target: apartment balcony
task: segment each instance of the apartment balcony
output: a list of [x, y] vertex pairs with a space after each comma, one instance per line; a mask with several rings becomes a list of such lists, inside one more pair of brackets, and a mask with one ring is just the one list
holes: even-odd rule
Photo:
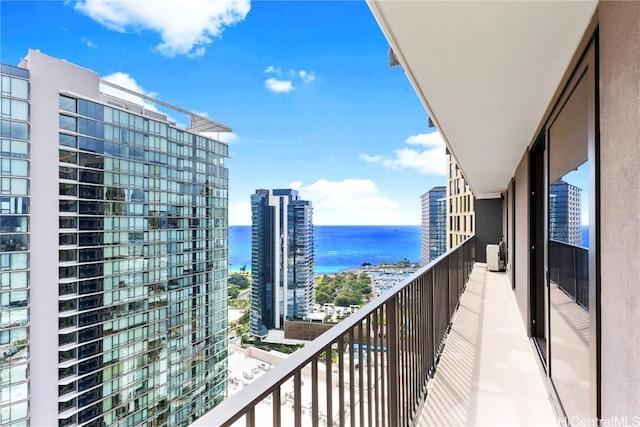
[[506, 273], [487, 272], [485, 264], [475, 263], [475, 238], [470, 238], [376, 299], [264, 374], [195, 422], [193, 426], [230, 425], [361, 426], [558, 425], [531, 342], [525, 332]]

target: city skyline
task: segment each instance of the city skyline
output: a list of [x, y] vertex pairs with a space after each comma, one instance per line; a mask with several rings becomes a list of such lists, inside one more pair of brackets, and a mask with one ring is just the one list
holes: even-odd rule
[[[127, 3], [106, 1], [100, 10], [92, 0], [74, 3], [52, 2], [2, 2], [2, 62], [16, 65], [29, 47], [83, 66], [121, 85], [134, 88], [190, 110], [208, 114], [213, 120], [230, 125], [234, 133], [219, 136], [230, 143], [230, 225], [250, 225], [249, 195], [258, 187], [297, 189], [303, 197], [314, 201], [316, 225], [420, 225], [420, 195], [425, 189], [445, 183], [444, 142], [427, 124], [428, 118], [401, 68], [390, 68], [387, 62], [388, 46], [365, 2], [216, 2], [215, 7], [192, 1], [186, 11], [203, 17], [195, 22], [170, 8], [137, 8]], [[105, 15], [105, 11], [117, 11], [118, 21]], [[47, 16], [47, 19], [21, 19], [25, 16]], [[229, 12], [225, 19], [218, 19], [226, 6]]]

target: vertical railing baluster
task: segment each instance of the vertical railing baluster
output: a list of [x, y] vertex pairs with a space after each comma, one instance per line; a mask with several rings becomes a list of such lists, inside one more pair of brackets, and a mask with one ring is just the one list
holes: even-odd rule
[[356, 427], [355, 399], [355, 383], [354, 342], [354, 330], [352, 327], [349, 331], [349, 393], [350, 415], [350, 427]]
[[313, 427], [318, 427], [319, 417], [319, 404], [318, 381], [318, 358], [316, 357], [311, 361], [312, 375], [311, 383], [312, 389], [311, 414]]
[[418, 302], [417, 293], [417, 282], [414, 280], [412, 284], [412, 303], [411, 305], [412, 311], [411, 315], [412, 319], [412, 340], [411, 345], [412, 351], [411, 355], [412, 371], [412, 378], [413, 376], [411, 395], [412, 393], [412, 402], [411, 419], [413, 419], [413, 414], [419, 398], [418, 387], [419, 378], [418, 347], [418, 335], [419, 329], [418, 320], [416, 316], [418, 311], [417, 306]]
[[[402, 404], [404, 399], [404, 378], [405, 380], [404, 371], [404, 349], [401, 347], [404, 342], [402, 334], [403, 325], [402, 310], [402, 304], [404, 304], [404, 292], [401, 290], [396, 298], [396, 313], [395, 317], [396, 321], [396, 340], [397, 344], [395, 346], [398, 350], [396, 369], [396, 373], [395, 377], [398, 384], [397, 398], [398, 412], [398, 420], [402, 420], [403, 410]], [[388, 386], [392, 386], [390, 382]]]
[[339, 401], [339, 423], [340, 427], [345, 427], [345, 418], [344, 414], [345, 404], [344, 392], [345, 388], [344, 367], [344, 336], [340, 336], [338, 343], [338, 364], [339, 368], [338, 377]]
[[412, 393], [412, 403], [411, 418], [413, 421], [414, 410], [418, 400], [419, 395], [418, 392], [419, 371], [418, 354], [418, 335], [419, 329], [418, 320], [416, 316], [418, 299], [417, 296], [417, 283], [414, 279], [412, 286], [412, 328], [412, 341], [411, 345], [412, 351], [411, 357], [413, 378], [411, 395]]
[[407, 363], [407, 389], [405, 393], [407, 399], [405, 404], [406, 410], [405, 421], [408, 425], [411, 418], [414, 399], [413, 393], [414, 391], [414, 378], [413, 354], [413, 337], [414, 333], [413, 312], [413, 287], [411, 283], [407, 287], [407, 300], [405, 305], [406, 319], [406, 343], [407, 353], [406, 357]]
[[[379, 308], [380, 318], [380, 325], [381, 333], [380, 337], [382, 349], [380, 356], [380, 376], [381, 386], [380, 390], [381, 400], [382, 427], [388, 426], [386, 406], [388, 393], [388, 385], [386, 379], [386, 373], [388, 370], [388, 340], [387, 336], [388, 330], [387, 326], [386, 307], [383, 306]], [[386, 365], [386, 371], [384, 370]]]
[[398, 426], [400, 423], [399, 413], [398, 372], [398, 328], [399, 330], [397, 308], [398, 294], [385, 303], [387, 316], [386, 321], [387, 333], [388, 375], [388, 398], [389, 426]]
[[404, 303], [402, 307], [404, 328], [403, 332], [404, 350], [404, 369], [405, 373], [404, 398], [402, 405], [404, 409], [404, 425], [408, 425], [409, 415], [411, 403], [411, 383], [412, 379], [411, 362], [411, 355], [410, 351], [411, 347], [411, 293], [410, 284], [405, 288]]
[[414, 345], [414, 369], [415, 375], [414, 388], [415, 386], [414, 395], [414, 404], [416, 407], [421, 397], [420, 391], [423, 378], [422, 374], [421, 351], [421, 339], [422, 326], [421, 328], [422, 319], [419, 315], [421, 307], [420, 290], [417, 279], [416, 279], [414, 287]]
[[418, 284], [417, 291], [417, 297], [418, 301], [417, 306], [417, 317], [418, 323], [417, 344], [418, 384], [421, 394], [426, 375], [424, 371], [424, 349], [426, 333], [425, 332], [424, 324], [427, 313], [425, 309], [423, 296], [424, 292], [424, 284], [423, 277], [422, 275], [416, 279]]
[[375, 350], [373, 357], [373, 381], [375, 385], [373, 389], [374, 398], [373, 409], [374, 414], [373, 418], [375, 425], [378, 425], [379, 419], [379, 387], [380, 385], [378, 380], [379, 376], [378, 374], [379, 370], [379, 360], [378, 355], [380, 351], [380, 345], [378, 337], [378, 310], [373, 311], [373, 325], [372, 323], [373, 331], [373, 345]]
[[272, 392], [272, 425], [275, 427], [281, 427], [281, 387], [279, 386]]
[[364, 362], [363, 355], [363, 326], [362, 321], [357, 325], [358, 335], [358, 366], [359, 398], [359, 425], [364, 427], [364, 415], [365, 411], [364, 402], [364, 373], [366, 370], [363, 363]]
[[302, 366], [295, 372], [294, 377], [294, 419], [295, 427], [302, 427], [302, 407], [301, 384], [301, 374]]
[[400, 378], [402, 379], [399, 396], [400, 419], [403, 425], [405, 425], [406, 421], [407, 389], [408, 376], [407, 357], [408, 354], [407, 349], [407, 315], [406, 316], [407, 295], [408, 293], [406, 288], [400, 292], [401, 297], [397, 306], [397, 316], [400, 321], [400, 328], [398, 332], [398, 336], [400, 352], [400, 362], [398, 365], [400, 372]]
[[[422, 294], [424, 293], [424, 288], [422, 280], [422, 276], [416, 278], [416, 299], [417, 299], [415, 308], [416, 312], [415, 318], [416, 322], [416, 371], [418, 374], [418, 390], [420, 394], [417, 399], [422, 398], [422, 384], [424, 380], [424, 361], [423, 357], [424, 353], [424, 341], [420, 338], [425, 336], [423, 325], [426, 312], [424, 309]], [[421, 312], [423, 316], [419, 316]]]
[[325, 374], [326, 390], [326, 411], [327, 426], [333, 427], [333, 390], [332, 379], [333, 375], [332, 366], [332, 345], [329, 345], [326, 350], [325, 356], [326, 356]]
[[245, 417], [246, 427], [254, 427], [255, 425], [255, 406], [251, 406], [247, 411], [245, 415]]
[[367, 364], [367, 412], [368, 427], [373, 427], [372, 412], [373, 405], [372, 398], [372, 369], [371, 346], [371, 319], [373, 315], [369, 314], [366, 319], [366, 338], [367, 352], [366, 356]]

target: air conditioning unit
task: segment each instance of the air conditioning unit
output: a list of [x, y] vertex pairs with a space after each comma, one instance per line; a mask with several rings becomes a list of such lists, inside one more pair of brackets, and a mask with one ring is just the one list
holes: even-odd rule
[[500, 271], [500, 264], [499, 245], [495, 244], [488, 244], [486, 247], [486, 258], [487, 270], [492, 271]]

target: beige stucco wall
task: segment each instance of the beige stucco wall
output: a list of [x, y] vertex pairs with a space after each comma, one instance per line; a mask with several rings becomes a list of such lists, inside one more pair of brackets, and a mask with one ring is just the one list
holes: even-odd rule
[[600, 85], [601, 213], [601, 320], [602, 418], [640, 416], [640, 127], [640, 2], [601, 2], [599, 7], [600, 21]]
[[528, 220], [529, 216], [529, 155], [525, 153], [516, 171], [515, 178], [516, 184], [515, 188], [516, 208], [516, 220], [515, 262], [516, 266], [515, 271], [515, 289], [516, 299], [525, 328], [530, 336], [529, 313], [530, 309], [529, 300], [529, 228]]
[[513, 227], [515, 219], [512, 214], [513, 210], [512, 207], [515, 196], [514, 191], [514, 182], [511, 182], [506, 193], [504, 211], [505, 236], [507, 236], [507, 275], [512, 287], [514, 287], [514, 278], [513, 276], [515, 263], [514, 265], [515, 244], [514, 227]]

